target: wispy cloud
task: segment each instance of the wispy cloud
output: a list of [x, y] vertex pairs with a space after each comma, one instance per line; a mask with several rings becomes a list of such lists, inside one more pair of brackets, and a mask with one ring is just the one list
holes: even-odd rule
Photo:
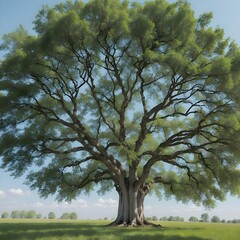
[[100, 198], [97, 203], [94, 204], [94, 206], [102, 208], [110, 208], [108, 207], [112, 208], [116, 208], [118, 205], [118, 201], [115, 200], [110, 198], [111, 199], [106, 199]]
[[23, 196], [31, 194], [29, 192], [25, 192], [20, 188], [12, 188], [8, 190], [7, 193], [8, 195]]
[[11, 197], [16, 196], [23, 196], [30, 195], [30, 192], [26, 192], [24, 191], [20, 188], [10, 188], [10, 189], [5, 191], [1, 190], [0, 191], [0, 198], [10, 197], [13, 196]]
[[44, 204], [44, 203], [37, 201], [34, 205], [34, 207], [39, 208], [46, 206]]
[[6, 193], [4, 191], [0, 190], [0, 198], [4, 198], [6, 195]]
[[193, 211], [200, 212], [205, 210], [204, 207], [195, 205], [193, 204], [192, 204], [186, 207], [187, 212], [188, 211]]
[[153, 207], [149, 205], [147, 205], [143, 208], [146, 210], [150, 210], [154, 208]]
[[74, 201], [77, 207], [83, 208], [87, 208], [88, 206], [88, 204], [86, 200], [80, 199], [78, 200], [76, 200]]
[[81, 208], [79, 209], [87, 208], [89, 207], [87, 201], [86, 201], [82, 199], [77, 199], [79, 200], [74, 200], [71, 202], [67, 202], [65, 201], [58, 203], [55, 202], [50, 205], [51, 208], [55, 209], [60, 208], [66, 209]]
[[14, 195], [23, 196], [24, 194], [23, 190], [19, 188], [12, 188], [8, 190], [8, 193]]
[[177, 206], [173, 209], [169, 211], [170, 213], [174, 214], [178, 214], [178, 215], [183, 213], [184, 212], [188, 214], [192, 213], [197, 214], [199, 214], [204, 211], [204, 208], [202, 206], [198, 206], [193, 204], [186, 205], [182, 204], [179, 204], [179, 206]]

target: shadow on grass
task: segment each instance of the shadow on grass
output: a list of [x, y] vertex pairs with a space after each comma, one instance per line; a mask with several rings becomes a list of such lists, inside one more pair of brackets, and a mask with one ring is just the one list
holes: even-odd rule
[[165, 229], [148, 227], [146, 228], [138, 228], [106, 227], [102, 225], [96, 224], [88, 224], [81, 222], [53, 222], [45, 221], [47, 222], [30, 223], [32, 222], [4, 223], [0, 223], [0, 240], [22, 240], [29, 239], [33, 240], [38, 239], [70, 239], [68, 240], [75, 239], [108, 240], [108, 239], [115, 240], [147, 240], [145, 239], [154, 240], [207, 240], [200, 237], [192, 236], [188, 236], [184, 237], [180, 236], [181, 231], [188, 232], [189, 229], [195, 231], [195, 229], [187, 228], [163, 228]]
[[162, 236], [160, 235], [156, 236], [143, 235], [139, 236], [136, 236], [124, 238], [122, 239], [130, 240], [134, 240], [132, 239], [137, 240], [210, 240], [208, 239], [207, 239], [196, 237], [191, 236], [187, 237], [177, 236], [179, 235], [175, 236], [174, 235], [170, 236]]
[[98, 226], [90, 225], [85, 225], [73, 223], [68, 223], [58, 222], [53, 223], [49, 222], [43, 223], [24, 223], [18, 222], [20, 223], [0, 223], [0, 240], [18, 240], [27, 239], [31, 240], [44, 238], [49, 239], [53, 238], [57, 239], [64, 236], [68, 236], [69, 238], [74, 237], [90, 237], [96, 235], [98, 230]]

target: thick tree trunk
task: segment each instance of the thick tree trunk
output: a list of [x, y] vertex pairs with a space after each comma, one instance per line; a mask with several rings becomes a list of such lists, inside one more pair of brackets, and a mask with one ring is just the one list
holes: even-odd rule
[[118, 194], [119, 192], [119, 197], [118, 214], [116, 220], [109, 225], [110, 226], [156, 226], [161, 227], [161, 225], [157, 225], [149, 222], [145, 219], [144, 212], [144, 199], [147, 194], [150, 188], [146, 185], [142, 186], [138, 189], [137, 189], [132, 186], [128, 184], [125, 184], [119, 188], [117, 188]]

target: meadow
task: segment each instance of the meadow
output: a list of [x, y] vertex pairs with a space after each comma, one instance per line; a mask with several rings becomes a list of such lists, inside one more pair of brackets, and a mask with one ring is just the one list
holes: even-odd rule
[[85, 221], [79, 220], [75, 221], [71, 220], [29, 220], [25, 219], [21, 220], [7, 219], [0, 219], [0, 239], [3, 240], [136, 240], [191, 240], [240, 240], [240, 224], [207, 223], [171, 222], [160, 222], [165, 228], [159, 228], [147, 227], [143, 228], [125, 227], [126, 228], [118, 227], [108, 227], [104, 226], [109, 222], [103, 221]]

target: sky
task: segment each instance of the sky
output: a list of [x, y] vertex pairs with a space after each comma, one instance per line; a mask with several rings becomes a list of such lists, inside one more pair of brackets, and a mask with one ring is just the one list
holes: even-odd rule
[[[52, 195], [46, 199], [42, 199], [38, 196], [37, 191], [31, 191], [24, 183], [24, 176], [15, 180], [8, 172], [0, 169], [0, 214], [6, 211], [10, 213], [13, 210], [28, 210], [33, 209], [47, 217], [49, 211], [54, 211], [59, 218], [63, 212], [77, 212], [79, 219], [97, 219], [107, 217], [110, 219], [116, 217], [118, 200], [117, 194], [114, 191], [103, 196], [99, 196], [94, 191], [88, 196], [82, 195], [70, 204], [66, 202], [57, 203]], [[227, 196], [226, 202], [218, 202], [216, 208], [210, 211], [201, 206], [197, 206], [191, 203], [185, 205], [177, 202], [173, 199], [159, 201], [154, 195], [146, 198], [145, 203], [145, 215], [150, 217], [155, 215], [159, 218], [165, 216], [180, 216], [188, 220], [190, 216], [200, 217], [203, 212], [208, 212], [210, 216], [216, 215], [223, 219], [240, 219], [240, 199], [235, 197]], [[15, 30], [21, 24], [31, 33], [33, 33], [33, 24], [34, 18], [42, 5], [46, 4], [52, 6], [65, 0], [0, 0], [0, 39], [7, 33]], [[219, 26], [224, 29], [225, 35], [240, 44], [240, 0], [189, 0], [197, 16], [205, 12], [213, 12], [214, 16], [212, 22], [213, 27]], [[173, 0], [168, 2], [175, 2]]]

